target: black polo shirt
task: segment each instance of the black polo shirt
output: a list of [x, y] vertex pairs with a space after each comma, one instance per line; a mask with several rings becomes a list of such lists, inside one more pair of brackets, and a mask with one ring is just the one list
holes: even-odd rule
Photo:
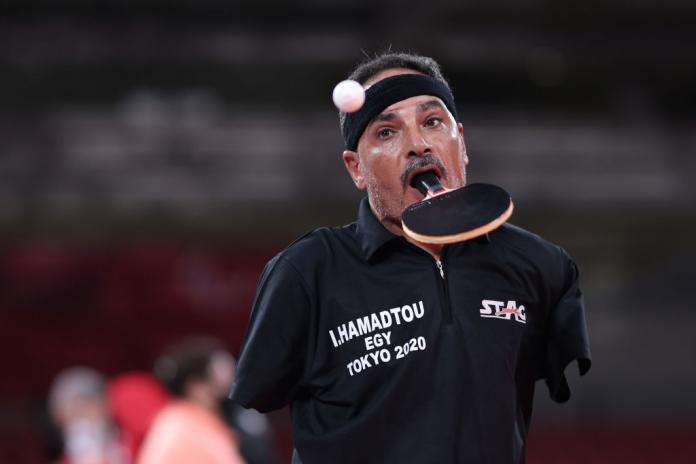
[[248, 329], [240, 356], [232, 399], [243, 406], [264, 412], [290, 404], [296, 450], [304, 464], [373, 463], [523, 463], [535, 381], [544, 378], [555, 401], [565, 401], [571, 396], [563, 371], [576, 358], [582, 375], [590, 368], [590, 355], [577, 267], [563, 249], [509, 223], [480, 239], [447, 246], [439, 263], [424, 251], [387, 231], [372, 213], [366, 198], [361, 204], [357, 222], [338, 228], [320, 228], [296, 241], [268, 263], [260, 279]]

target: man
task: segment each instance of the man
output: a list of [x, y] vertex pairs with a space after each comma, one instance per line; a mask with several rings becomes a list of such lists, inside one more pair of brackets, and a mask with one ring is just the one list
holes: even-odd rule
[[405, 238], [400, 223], [401, 211], [424, 196], [409, 184], [415, 173], [433, 170], [448, 189], [465, 185], [468, 158], [451, 91], [433, 59], [405, 54], [385, 54], [361, 64], [350, 77], [366, 87], [366, 102], [358, 112], [340, 116], [346, 147], [342, 159], [356, 187], [368, 193], [360, 205], [357, 222], [340, 228], [320, 228], [298, 240], [268, 263], [260, 279], [249, 327], [242, 349], [232, 400], [263, 412], [290, 404], [297, 463], [523, 463], [535, 380], [545, 378], [553, 399], [560, 402], [570, 397], [563, 369], [576, 358], [583, 374], [591, 367], [577, 267], [562, 249], [510, 224], [477, 239], [448, 246], [424, 245]]
[[106, 382], [102, 374], [89, 367], [75, 366], [61, 371], [51, 385], [48, 402], [51, 416], [62, 432], [63, 444], [63, 456], [57, 461], [61, 464], [130, 464], [133, 460], [119, 437], [119, 432], [110, 413], [106, 393]]
[[235, 436], [223, 419], [222, 405], [234, 374], [234, 360], [217, 340], [206, 338], [191, 338], [174, 345], [156, 363], [156, 374], [166, 387], [177, 399], [158, 413], [146, 437], [137, 460], [138, 464], [241, 464], [245, 462], [240, 454]]

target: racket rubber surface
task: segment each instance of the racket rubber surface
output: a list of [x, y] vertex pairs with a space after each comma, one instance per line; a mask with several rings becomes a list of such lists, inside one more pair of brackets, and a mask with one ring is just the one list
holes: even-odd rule
[[513, 210], [513, 204], [509, 194], [503, 188], [490, 184], [476, 183], [429, 198], [414, 204], [404, 210], [402, 217], [402, 224], [404, 232], [413, 239], [421, 243], [444, 244], [454, 243], [473, 239], [492, 231], [499, 227], [508, 220]]

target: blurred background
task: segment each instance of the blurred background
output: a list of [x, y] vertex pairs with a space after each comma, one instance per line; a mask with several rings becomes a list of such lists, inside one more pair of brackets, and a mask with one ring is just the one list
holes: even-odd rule
[[[694, 290], [696, 251], [696, 3], [686, 0], [614, 0], [575, 2], [492, 0], [486, 2], [326, 0], [236, 2], [219, 0], [37, 1], [3, 0], [0, 10], [0, 463], [43, 463], [52, 461], [47, 395], [54, 376], [71, 365], [91, 366], [108, 378], [130, 371], [149, 371], [164, 346], [192, 334], [216, 335], [234, 355], [238, 354], [258, 276], [266, 261], [296, 237], [316, 227], [352, 222], [360, 199], [341, 163], [342, 142], [330, 90], [367, 54], [391, 48], [428, 54], [440, 61], [454, 91], [470, 155], [470, 181], [498, 183], [510, 191], [517, 205], [512, 221], [566, 247], [580, 265], [595, 365], [581, 380], [574, 365], [568, 371], [574, 396], [566, 405], [551, 404], [544, 384], [538, 384], [528, 461], [534, 463], [692, 462], [696, 451], [696, 312]], [[287, 411], [270, 414], [273, 454], [286, 463], [292, 446]]]

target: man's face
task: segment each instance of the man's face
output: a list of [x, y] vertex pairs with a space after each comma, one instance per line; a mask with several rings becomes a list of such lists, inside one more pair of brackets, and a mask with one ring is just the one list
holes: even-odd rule
[[[425, 196], [409, 185], [411, 180], [419, 172], [434, 171], [444, 186], [451, 189], [465, 186], [467, 159], [462, 125], [457, 123], [442, 101], [436, 97], [424, 95], [413, 97], [394, 103], [373, 119], [359, 139], [357, 152], [346, 151], [343, 155], [346, 166], [357, 187], [367, 191], [372, 210], [381, 222], [390, 230], [399, 232], [401, 227], [401, 215], [404, 209], [414, 203], [422, 200]], [[405, 73], [406, 70], [386, 70], [367, 82], [368, 86], [386, 77]]]
[[222, 350], [217, 352], [212, 356], [208, 371], [208, 382], [216, 399], [224, 399], [229, 392], [233, 382], [236, 364], [234, 358], [228, 353]]

